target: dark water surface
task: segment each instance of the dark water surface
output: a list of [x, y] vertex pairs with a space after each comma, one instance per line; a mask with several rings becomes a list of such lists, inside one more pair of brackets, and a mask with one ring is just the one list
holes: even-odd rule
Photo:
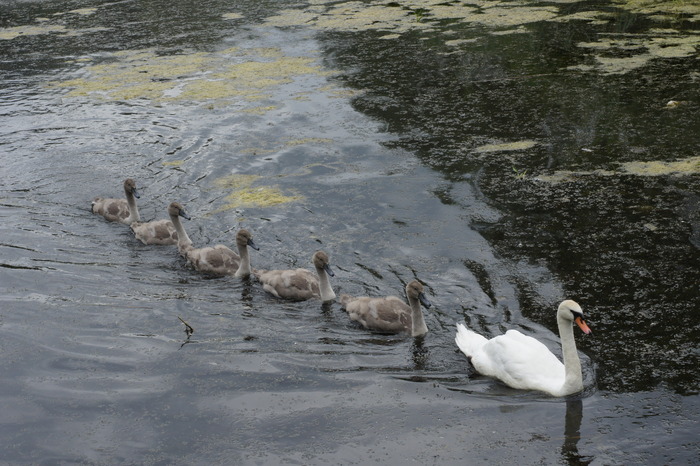
[[[700, 12], [675, 10], [666, 15], [591, 2], [237, 2], [24, 1], [0, 3], [0, 289], [0, 410], [1, 461], [11, 464], [594, 464], [692, 464], [698, 460], [700, 301], [700, 157], [699, 80]], [[91, 198], [98, 195], [121, 197], [124, 177], [137, 179], [143, 219], [164, 218], [167, 203], [180, 200], [194, 219], [184, 224], [196, 245], [228, 244], [240, 226], [252, 229], [261, 251], [252, 251], [253, 267], [308, 267], [314, 249], [330, 252], [336, 293], [403, 296], [404, 283], [419, 277], [434, 305], [425, 315], [430, 332], [423, 338], [377, 335], [353, 326], [337, 303], [283, 303], [265, 294], [253, 280], [202, 277], [186, 266], [173, 247], [143, 246], [124, 225], [110, 224], [88, 212]], [[453, 341], [455, 323], [464, 321], [488, 336], [516, 327], [558, 349], [554, 311], [564, 297], [581, 303], [594, 335], [576, 334], [584, 369], [585, 393], [563, 400], [515, 390], [474, 374]], [[189, 339], [178, 316], [195, 328]]]

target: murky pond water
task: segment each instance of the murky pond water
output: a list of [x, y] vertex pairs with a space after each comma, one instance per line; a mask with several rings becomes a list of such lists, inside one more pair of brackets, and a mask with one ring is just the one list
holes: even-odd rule
[[[642, 3], [429, 1], [353, 2], [315, 0], [307, 2], [80, 2], [28, 1], [0, 5], [0, 152], [2, 159], [0, 250], [1, 440], [3, 461], [16, 464], [348, 464], [416, 462], [422, 464], [681, 464], [697, 462], [699, 325], [695, 316], [700, 308], [700, 148], [699, 85], [700, 8], [686, 1], [645, 10]], [[430, 333], [419, 339], [370, 333], [352, 324], [337, 303], [284, 303], [265, 294], [254, 280], [203, 277], [186, 266], [174, 247], [143, 246], [124, 225], [110, 224], [89, 212], [90, 199], [98, 195], [119, 196], [126, 176], [138, 180], [142, 218], [164, 218], [169, 201], [183, 202], [194, 219], [185, 224], [196, 245], [229, 244], [240, 226], [251, 229], [261, 250], [251, 253], [254, 267], [308, 267], [314, 249], [330, 252], [336, 293], [402, 296], [404, 284], [416, 277], [425, 283], [434, 306], [425, 314]], [[515, 390], [475, 374], [454, 343], [454, 323], [465, 321], [488, 336], [516, 327], [559, 349], [553, 310], [566, 297], [582, 304], [594, 335], [576, 335], [584, 369], [585, 392], [565, 400]], [[195, 328], [189, 338], [179, 317]]]

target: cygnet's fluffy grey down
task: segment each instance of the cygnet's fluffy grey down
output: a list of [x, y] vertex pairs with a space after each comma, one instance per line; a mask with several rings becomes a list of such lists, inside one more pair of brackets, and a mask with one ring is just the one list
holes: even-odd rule
[[[149, 222], [133, 222], [130, 226], [136, 238], [144, 244], [151, 245], [175, 245], [179, 242], [177, 232], [171, 220], [163, 219]], [[169, 205], [168, 210], [169, 216], [171, 207]]]
[[406, 332], [414, 336], [424, 335], [428, 330], [420, 307], [421, 303], [428, 309], [431, 304], [425, 295], [423, 286], [418, 280], [413, 280], [406, 285], [406, 293], [409, 305], [398, 297], [392, 296], [376, 298], [366, 297], [353, 297], [343, 294], [340, 298], [341, 305], [348, 313], [350, 319], [358, 322], [363, 326], [368, 329], [389, 333], [397, 333]]
[[126, 199], [117, 199], [96, 197], [92, 202], [91, 207], [91, 212], [103, 216], [107, 221], [129, 224], [140, 221], [140, 217], [135, 199], [140, 197], [136, 188], [136, 184], [133, 179], [129, 178], [124, 181], [124, 188]]
[[239, 254], [224, 245], [217, 245], [213, 247], [194, 248], [181, 223], [179, 217], [189, 218], [184, 212], [184, 208], [178, 203], [171, 203], [169, 210], [170, 218], [177, 232], [178, 238], [178, 250], [197, 271], [216, 276], [233, 275], [240, 277], [250, 276], [251, 270], [248, 246], [258, 251], [259, 249], [253, 240], [252, 234], [246, 229], [239, 230], [236, 236], [236, 242]]
[[334, 300], [336, 296], [330, 285], [329, 276], [335, 276], [329, 265], [329, 257], [324, 251], [318, 251], [313, 254], [312, 259], [317, 275], [308, 270], [302, 268], [283, 270], [257, 270], [253, 272], [263, 286], [264, 290], [279, 298], [298, 301], [307, 300], [313, 298], [319, 298], [324, 302]]

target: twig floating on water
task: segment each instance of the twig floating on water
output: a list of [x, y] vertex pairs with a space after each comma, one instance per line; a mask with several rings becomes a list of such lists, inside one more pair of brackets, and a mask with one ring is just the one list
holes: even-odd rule
[[178, 315], [178, 319], [185, 325], [185, 332], [188, 337], [192, 335], [194, 332], [194, 330], [192, 326], [191, 326], [179, 316]]

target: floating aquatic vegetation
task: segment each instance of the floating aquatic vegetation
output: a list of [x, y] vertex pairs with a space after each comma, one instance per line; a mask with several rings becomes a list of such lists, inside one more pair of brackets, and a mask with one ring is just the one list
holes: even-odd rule
[[520, 141], [506, 143], [489, 144], [478, 147], [474, 150], [478, 153], [500, 152], [503, 151], [516, 151], [529, 149], [537, 145], [537, 141], [527, 140]]
[[18, 26], [0, 29], [0, 40], [11, 40], [17, 37], [24, 36], [31, 36], [55, 33], [64, 34], [68, 31], [65, 26], [59, 25], [40, 24], [38, 25], [32, 25]]
[[[584, 42], [577, 44], [579, 47], [591, 50], [596, 62], [596, 65], [580, 65], [569, 68], [586, 71], [595, 70], [610, 74], [623, 74], [647, 65], [652, 60], [662, 58], [684, 58], [697, 55], [697, 49], [700, 45], [700, 34], [680, 34], [674, 35], [667, 29], [656, 34], [642, 36], [626, 34], [593, 42]], [[616, 53], [625, 56], [611, 56]]]
[[97, 8], [79, 8], [81, 9], [76, 9], [65, 12], [68, 14], [76, 14], [80, 15], [85, 16], [91, 15], [97, 12]]
[[636, 13], [650, 15], [662, 20], [671, 19], [678, 15], [686, 15], [686, 19], [692, 21], [700, 21], [700, 4], [695, 0], [612, 0], [620, 7]]
[[324, 30], [353, 31], [380, 30], [392, 33], [381, 38], [389, 39], [411, 30], [431, 30], [433, 22], [447, 20], [496, 27], [511, 27], [554, 18], [558, 15], [558, 8], [553, 6], [530, 6], [492, 1], [470, 1], [468, 6], [462, 3], [451, 3], [438, 0], [408, 0], [387, 4], [371, 4], [355, 1], [327, 4], [315, 2], [305, 9], [289, 9], [280, 11], [277, 15], [267, 18], [266, 25], [279, 27], [306, 26]]
[[263, 186], [252, 186], [262, 177], [255, 175], [245, 175], [237, 174], [220, 178], [214, 181], [214, 185], [219, 189], [232, 190], [232, 192], [224, 198], [225, 204], [211, 213], [215, 213], [242, 207], [270, 207], [303, 199], [303, 197], [296, 195], [289, 196], [284, 194], [277, 187]]
[[[52, 87], [70, 89], [65, 96], [72, 97], [87, 97], [110, 100], [146, 99], [155, 101], [208, 102], [228, 99], [249, 102], [259, 101], [269, 96], [269, 90], [293, 81], [297, 76], [308, 75], [325, 76], [330, 73], [316, 64], [316, 58], [286, 56], [278, 49], [247, 49], [231, 48], [217, 52], [195, 52], [173, 55], [162, 55], [153, 50], [122, 51], [111, 54], [111, 60], [85, 67], [83, 71], [85, 77], [50, 83]], [[256, 107], [248, 110], [254, 113], [275, 107]]]
[[577, 177], [588, 176], [611, 176], [622, 173], [640, 176], [675, 176], [694, 175], [700, 173], [700, 156], [671, 162], [661, 161], [639, 161], [627, 162], [620, 164], [620, 171], [602, 170], [602, 169], [590, 171], [566, 171], [568, 170], [557, 171], [551, 174], [539, 175], [534, 178], [538, 180], [554, 184], [565, 182], [575, 181]]
[[285, 142], [285, 146], [291, 147], [292, 146], [302, 145], [309, 144], [332, 144], [334, 140], [326, 138], [321, 138], [310, 137], [306, 138], [289, 140]]
[[517, 7], [507, 6], [497, 7], [483, 9], [480, 14], [473, 15], [465, 19], [469, 22], [476, 23], [491, 27], [511, 27], [525, 24], [554, 19], [558, 16], [558, 8], [547, 6]]
[[643, 176], [678, 175], [696, 174], [700, 172], [700, 156], [671, 162], [661, 161], [637, 162], [628, 162], [621, 165], [622, 170], [627, 173]]

